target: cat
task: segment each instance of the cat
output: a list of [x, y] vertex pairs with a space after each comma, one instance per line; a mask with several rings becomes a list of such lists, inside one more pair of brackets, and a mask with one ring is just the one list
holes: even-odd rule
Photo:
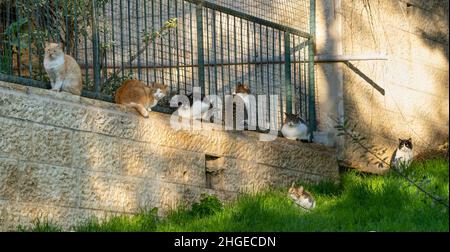
[[413, 147], [412, 140], [411, 138], [407, 139], [400, 139], [399, 137], [399, 143], [398, 147], [394, 152], [392, 156], [391, 163], [391, 167], [394, 167], [401, 170], [409, 167], [413, 159]]
[[309, 210], [315, 208], [316, 204], [316, 203], [312, 195], [303, 188], [303, 186], [297, 187], [296, 188], [295, 183], [294, 181], [289, 189], [289, 195], [294, 201], [297, 204], [304, 209]]
[[309, 141], [308, 130], [308, 128], [305, 122], [299, 115], [295, 114], [285, 113], [286, 118], [281, 130], [282, 135], [286, 138], [292, 140], [297, 140]]
[[117, 90], [115, 94], [115, 103], [122, 104], [131, 107], [135, 108], [143, 117], [148, 118], [149, 114], [148, 113], [158, 102], [160, 100], [167, 95], [168, 91], [168, 86], [156, 83], [154, 83], [151, 85], [147, 85], [138, 80], [125, 80]]
[[[243, 121], [244, 129], [248, 129], [249, 122], [248, 118], [250, 114], [250, 100], [249, 96], [251, 92], [249, 87], [247, 85], [243, 84], [240, 82], [238, 82], [233, 93], [234, 98], [235, 96], [239, 97], [243, 101], [244, 105], [244, 119]], [[234, 103], [233, 106], [233, 123], [237, 122], [236, 121], [236, 103]]]
[[179, 102], [179, 108], [177, 109], [177, 113], [180, 117], [188, 119], [202, 120], [206, 118], [205, 117], [209, 109], [212, 108], [212, 104], [206, 99], [205, 100], [205, 95], [202, 94], [199, 100], [194, 101], [193, 94], [194, 93], [190, 93], [187, 97], [189, 101], [189, 104], [181, 104], [181, 102]]
[[63, 91], [71, 93], [77, 95], [81, 95], [82, 90], [83, 86], [82, 79], [81, 70], [78, 64], [75, 59], [68, 55], [64, 53], [60, 45], [56, 43], [47, 43], [45, 47], [44, 67], [49, 77], [51, 84], [51, 90], [58, 91]]

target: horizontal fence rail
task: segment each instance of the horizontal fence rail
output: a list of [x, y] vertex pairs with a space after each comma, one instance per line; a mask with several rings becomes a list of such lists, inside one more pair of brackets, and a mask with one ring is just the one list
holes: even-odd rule
[[[278, 123], [282, 123], [284, 112], [298, 113], [308, 121], [311, 129], [315, 129], [314, 70], [313, 40], [314, 24], [310, 24], [310, 31], [302, 31], [206, 1], [192, 0], [158, 0], [154, 1], [136, 0], [11, 0], [0, 2], [0, 53], [2, 60], [0, 64], [0, 79], [18, 82], [26, 85], [49, 87], [48, 78], [43, 67], [45, 41], [59, 42], [66, 52], [76, 59], [83, 71], [84, 96], [111, 101], [115, 91], [124, 80], [134, 78], [147, 83], [156, 82], [168, 85], [173, 94], [186, 94], [192, 92], [193, 87], [200, 87], [204, 94], [216, 94], [222, 96], [232, 94], [237, 84], [241, 82], [249, 86], [252, 94], [278, 95]], [[311, 13], [301, 13], [308, 16], [314, 14], [314, 1], [308, 1]], [[263, 116], [269, 116], [270, 98], [265, 106], [267, 114]], [[314, 22], [312, 15], [309, 22]]]

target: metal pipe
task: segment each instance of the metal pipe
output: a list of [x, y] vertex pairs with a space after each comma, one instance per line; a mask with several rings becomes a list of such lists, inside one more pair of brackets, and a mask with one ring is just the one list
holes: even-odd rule
[[374, 54], [354, 55], [335, 55], [324, 54], [320, 55], [316, 55], [314, 58], [314, 62], [318, 63], [323, 62], [336, 62], [355, 61], [378, 60], [388, 60], [388, 59], [387, 55], [381, 54]]

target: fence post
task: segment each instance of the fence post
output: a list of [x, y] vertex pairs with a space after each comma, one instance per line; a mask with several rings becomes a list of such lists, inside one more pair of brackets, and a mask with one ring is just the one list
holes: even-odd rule
[[196, 9], [197, 31], [197, 46], [198, 54], [197, 52], [198, 58], [198, 75], [199, 85], [201, 89], [201, 93], [205, 95], [205, 79], [204, 58], [203, 37], [203, 2], [202, 0], [198, 0], [196, 4]]
[[290, 45], [290, 32], [285, 31], [284, 36], [284, 46], [285, 52], [284, 50], [285, 58], [285, 79], [284, 84], [285, 82], [286, 96], [286, 112], [288, 113], [292, 113], [292, 102], [291, 81], [291, 66]]
[[99, 55], [98, 34], [98, 25], [96, 17], [97, 16], [96, 9], [97, 7], [96, 0], [92, 0], [92, 10], [91, 14], [92, 22], [92, 35], [93, 57], [93, 64], [94, 86], [95, 90], [94, 88], [95, 95], [99, 97], [100, 95], [100, 80]]
[[[309, 19], [310, 27], [310, 34], [311, 36], [308, 41], [308, 51], [309, 57], [308, 61], [309, 73], [309, 85], [308, 87], [309, 91], [309, 95], [308, 99], [309, 103], [308, 107], [309, 121], [309, 128], [311, 133], [316, 130], [315, 95], [315, 79], [314, 56], [315, 34], [315, 0], [310, 0], [310, 21]], [[312, 134], [310, 134], [310, 140], [312, 140]]]

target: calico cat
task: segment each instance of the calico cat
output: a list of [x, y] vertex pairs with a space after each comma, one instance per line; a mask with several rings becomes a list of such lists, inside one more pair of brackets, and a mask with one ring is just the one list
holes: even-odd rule
[[147, 85], [138, 80], [125, 80], [117, 90], [115, 96], [115, 103], [122, 104], [131, 107], [135, 108], [143, 117], [148, 118], [148, 113], [158, 102], [160, 100], [168, 93], [168, 86], [160, 84], [154, 83], [151, 85]]
[[412, 161], [413, 157], [413, 147], [411, 138], [407, 139], [400, 139], [399, 137], [399, 143], [398, 147], [394, 152], [392, 156], [391, 163], [391, 167], [394, 167], [398, 169], [405, 169], [409, 167]]
[[295, 203], [301, 207], [306, 210], [309, 210], [315, 208], [316, 203], [312, 195], [303, 188], [303, 186], [297, 187], [295, 185], [295, 181], [291, 186], [289, 190], [289, 196], [293, 199]]
[[76, 95], [80, 95], [82, 91], [82, 79], [81, 70], [74, 58], [69, 55], [65, 54], [60, 46], [56, 43], [47, 43], [45, 47], [44, 67], [49, 77], [51, 83], [52, 89], [50, 90], [58, 91], [62, 91], [69, 92]]
[[295, 114], [293, 114], [285, 113], [286, 118], [281, 130], [282, 135], [286, 138], [292, 140], [300, 140], [309, 141], [308, 132], [308, 128], [305, 122], [299, 115]]

